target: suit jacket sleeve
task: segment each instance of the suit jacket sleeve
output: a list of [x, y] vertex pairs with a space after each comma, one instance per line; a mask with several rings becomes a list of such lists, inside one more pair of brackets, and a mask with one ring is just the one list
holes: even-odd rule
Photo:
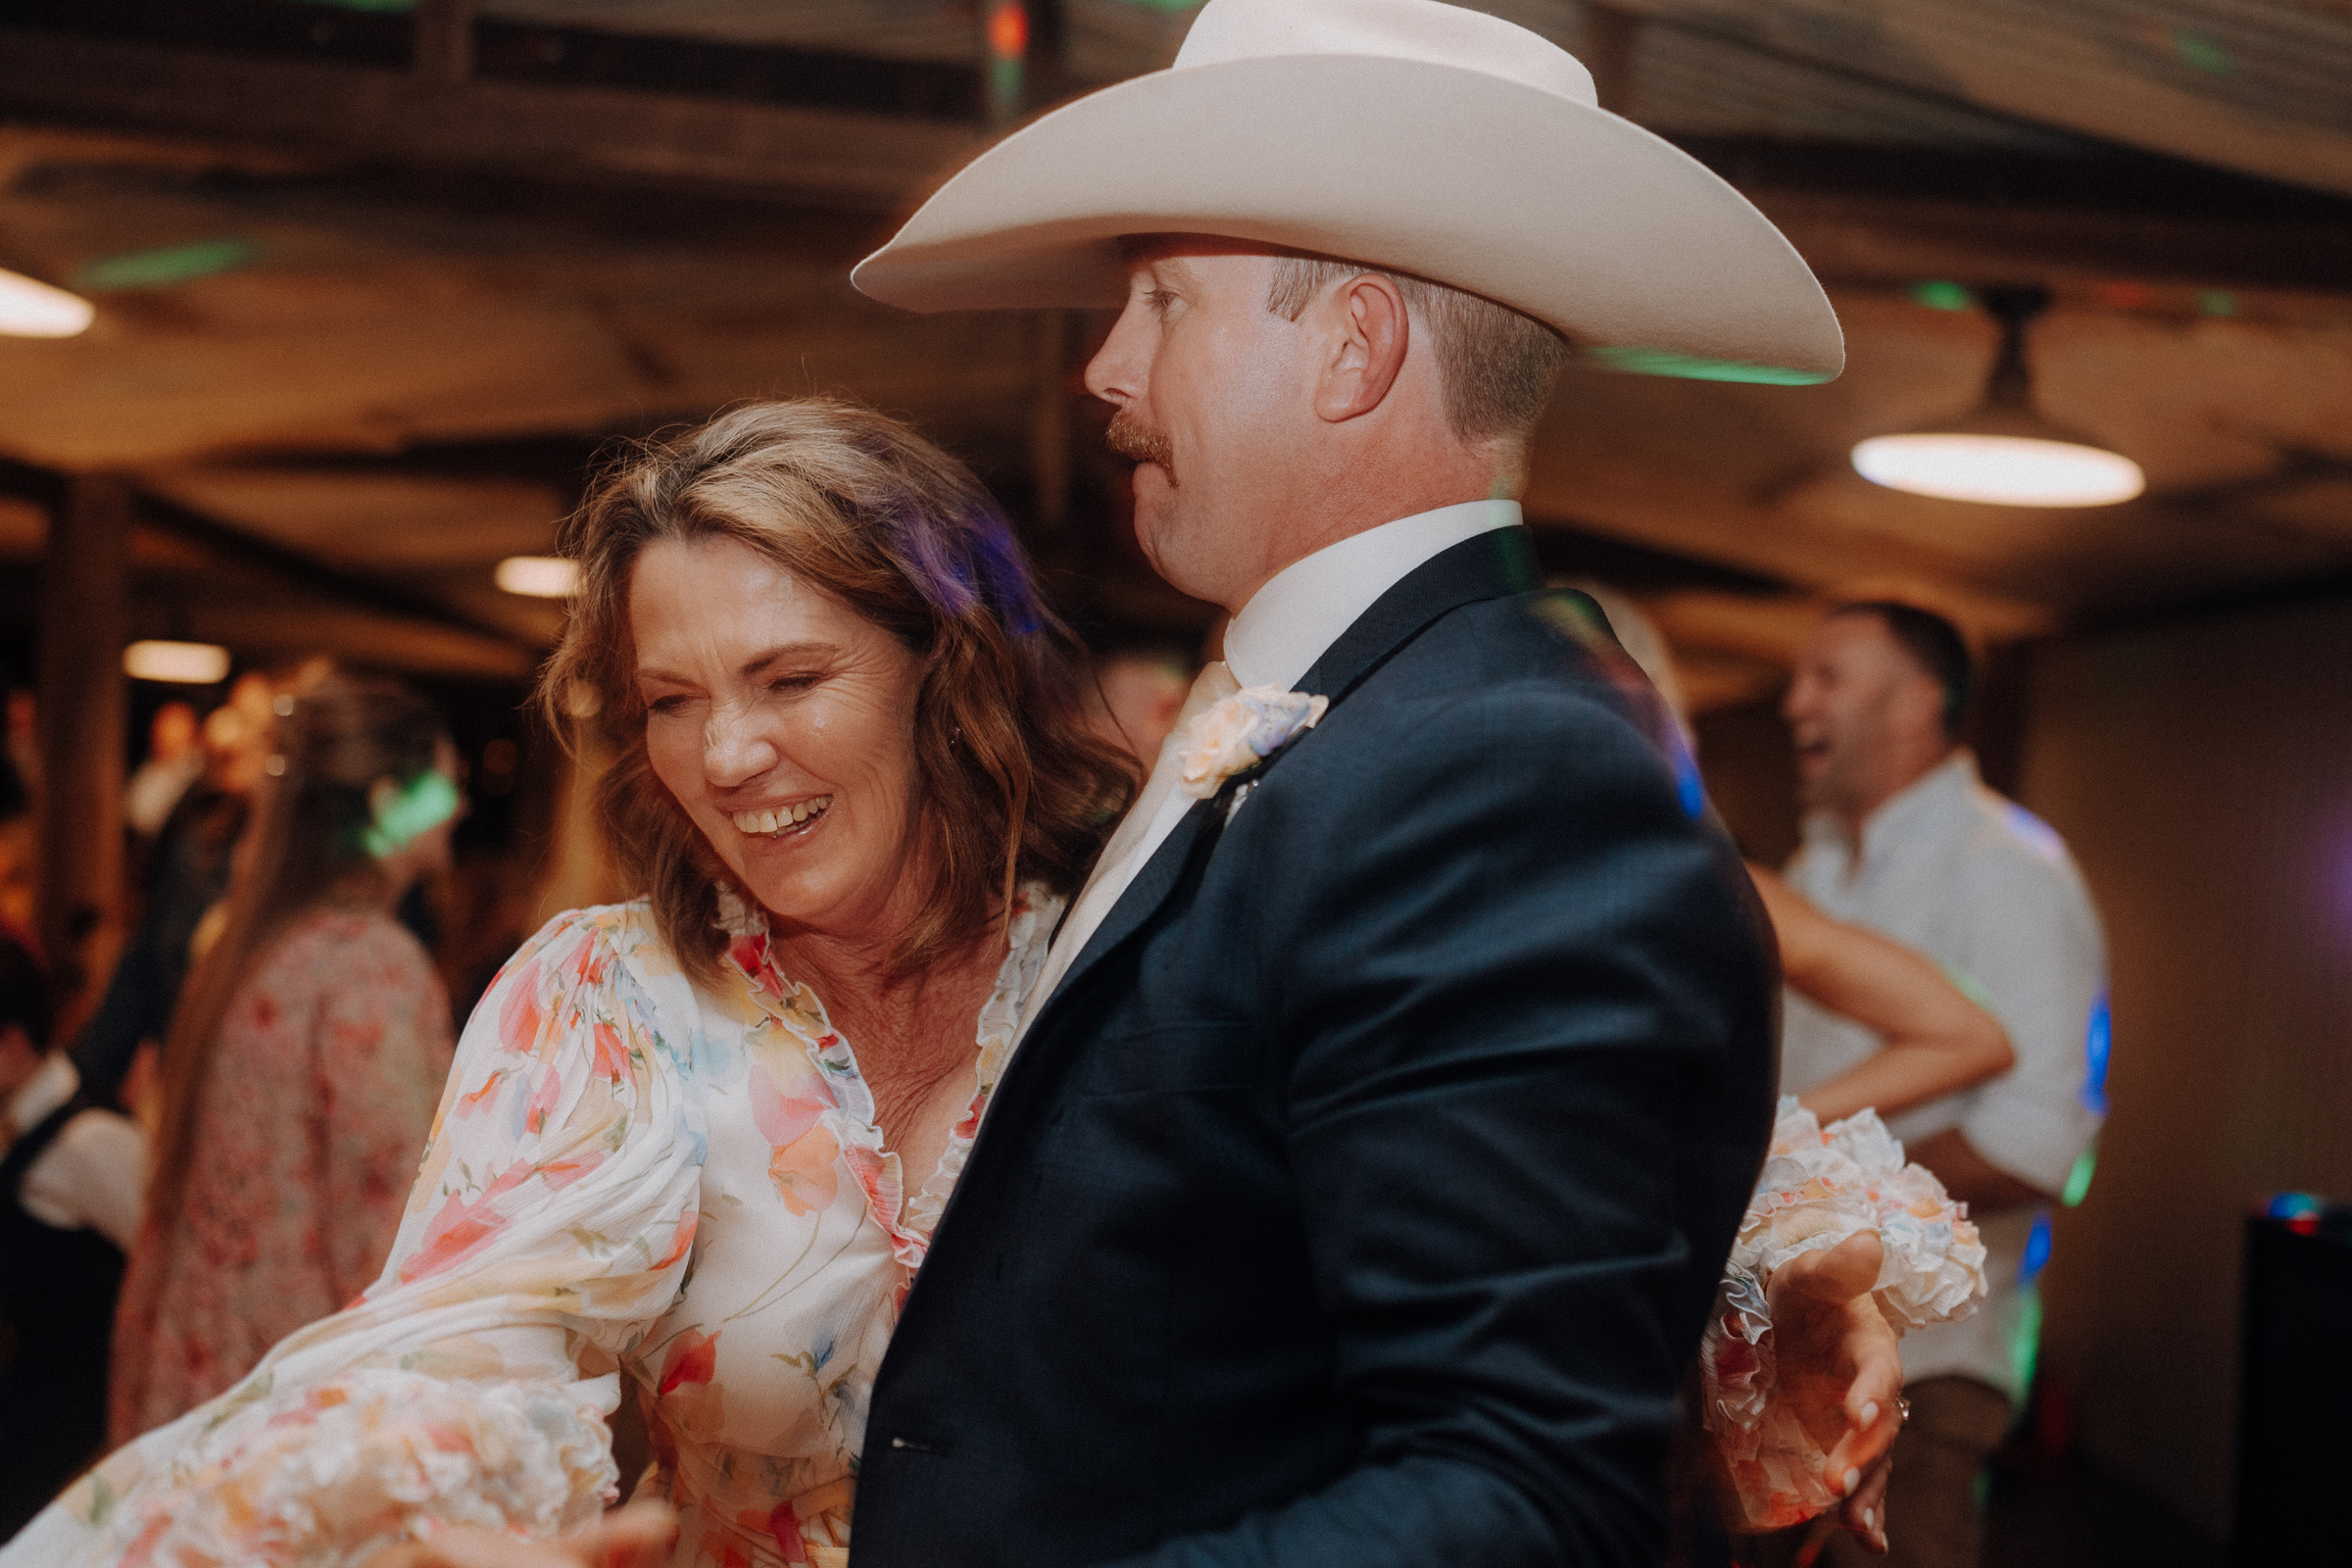
[[1278, 811], [1297, 856], [1265, 870], [1266, 940], [1289, 1065], [1288, 1143], [1340, 1387], [1362, 1434], [1356, 1465], [1324, 1490], [1209, 1535], [1172, 1540], [1138, 1561], [1153, 1564], [1504, 1565], [1655, 1563], [1664, 1550], [1662, 1473], [1680, 1384], [1763, 1146], [1770, 1105], [1770, 970], [1749, 889], [1727, 843], [1683, 811], [1666, 761], [1613, 706], [1556, 682], [1527, 682], [1408, 709], [1384, 765], [1294, 807], [1273, 775], [1246, 809]]

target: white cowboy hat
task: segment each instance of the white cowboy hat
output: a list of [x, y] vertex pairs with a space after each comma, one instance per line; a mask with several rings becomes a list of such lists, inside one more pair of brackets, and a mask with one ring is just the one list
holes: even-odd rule
[[1819, 284], [1786, 238], [1730, 185], [1669, 143], [1597, 107], [1590, 73], [1568, 53], [1521, 26], [1435, 0], [1209, 0], [1172, 66], [1083, 97], [1011, 133], [953, 176], [852, 277], [864, 294], [916, 311], [1119, 305], [1127, 293], [1119, 236], [1160, 232], [1204, 233], [1311, 251], [1396, 270], [1481, 294], [1553, 325], [1589, 356], [1624, 369], [1796, 384], [1830, 379], [1843, 368], [1842, 333]]

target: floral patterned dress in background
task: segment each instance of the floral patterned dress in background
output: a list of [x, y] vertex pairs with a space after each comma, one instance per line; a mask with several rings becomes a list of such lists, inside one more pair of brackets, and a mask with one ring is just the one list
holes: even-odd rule
[[452, 1058], [452, 1032], [445, 990], [417, 939], [385, 913], [326, 907], [297, 917], [228, 1006], [198, 1104], [192, 1154], [176, 1220], [168, 1230], [150, 1222], [133, 1247], [118, 1312], [111, 1366], [110, 1430], [116, 1444], [182, 1415], [243, 1378], [279, 1338], [347, 1304], [377, 1276], [391, 1246]]
[[669, 1497], [684, 1523], [673, 1561], [696, 1568], [843, 1565], [869, 1392], [898, 1314], [1008, 1051], [1060, 905], [1026, 889], [1010, 920], [1010, 950], [975, 1027], [975, 1092], [937, 1167], [913, 1186], [883, 1139], [858, 1062], [812, 992], [780, 974], [757, 921], [739, 920], [715, 981], [690, 982], [639, 902], [559, 916], [509, 962], [466, 1029], [425, 1159], [382, 1277], [348, 1310], [293, 1335], [223, 1397], [115, 1454], [0, 1551], [0, 1568], [78, 1564], [359, 1563], [379, 1546], [451, 1521], [548, 1534], [592, 1520], [615, 1488], [605, 1424], [624, 1373], [651, 1410], [656, 1461], [636, 1493]]

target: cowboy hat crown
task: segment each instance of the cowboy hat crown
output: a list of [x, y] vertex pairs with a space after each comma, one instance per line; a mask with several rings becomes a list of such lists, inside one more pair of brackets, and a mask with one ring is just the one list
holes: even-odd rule
[[1681, 150], [1597, 106], [1591, 75], [1573, 56], [1524, 27], [1437, 0], [1209, 0], [1171, 68], [1114, 84], [1049, 113], [990, 147], [940, 187], [852, 279], [867, 295], [916, 311], [1118, 305], [1126, 295], [1121, 236], [1183, 231], [1288, 247], [1398, 270], [1482, 295], [1551, 325], [1588, 357], [1620, 368], [1719, 379], [1802, 383], [1834, 377], [1843, 366], [1842, 334], [1817, 280], [1780, 232], [1734, 189]]

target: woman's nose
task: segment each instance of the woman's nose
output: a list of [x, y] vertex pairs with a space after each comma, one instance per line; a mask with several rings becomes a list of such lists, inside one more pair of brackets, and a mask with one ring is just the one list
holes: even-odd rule
[[708, 781], [718, 788], [735, 788], [756, 778], [775, 766], [781, 755], [776, 745], [762, 735], [748, 713], [718, 708], [706, 723], [704, 735], [704, 770]]

